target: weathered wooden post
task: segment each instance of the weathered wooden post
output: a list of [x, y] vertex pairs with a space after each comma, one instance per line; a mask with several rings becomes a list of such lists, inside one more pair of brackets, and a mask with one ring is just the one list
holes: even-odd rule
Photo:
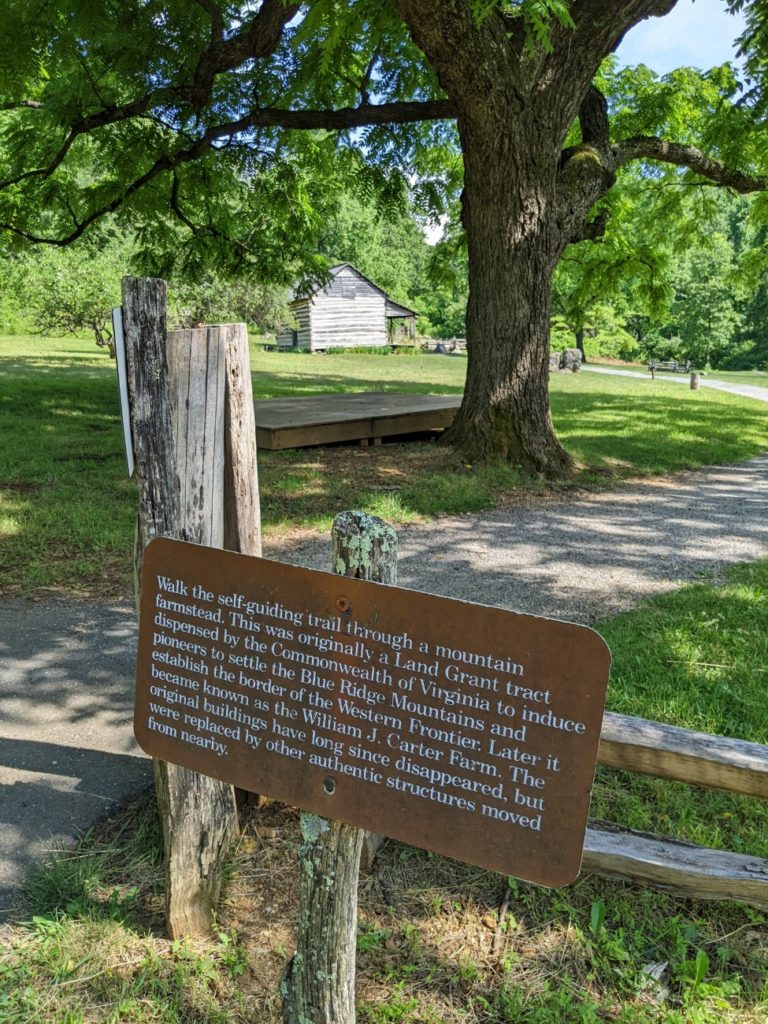
[[[204, 330], [166, 333], [165, 282], [158, 279], [123, 279], [123, 318], [133, 443], [139, 490], [138, 553], [155, 537], [167, 536], [215, 547], [224, 545], [224, 399], [225, 361], [223, 339]], [[166, 918], [170, 936], [205, 934], [211, 928], [211, 916], [219, 891], [223, 856], [239, 825], [232, 786], [172, 764], [155, 760], [155, 781], [162, 819], [166, 874]]]
[[[355, 1024], [355, 971], [357, 924], [357, 892], [360, 858], [366, 835], [365, 831], [337, 821], [328, 821], [314, 814], [301, 813], [300, 880], [300, 908], [297, 949], [283, 981], [283, 1017], [285, 1024]], [[333, 527], [333, 570], [340, 574], [374, 582], [395, 584], [397, 572], [397, 537], [392, 527], [375, 517], [359, 512], [343, 512], [336, 517]]]
[[224, 537], [224, 548], [244, 554], [261, 556], [261, 529], [256, 440], [256, 427], [246, 325], [241, 323], [209, 327], [208, 332], [219, 331], [224, 342], [226, 383], [225, 396]]
[[700, 390], [700, 372], [695, 371], [690, 374], [690, 390]]
[[[238, 323], [207, 327], [209, 333], [216, 331], [220, 333], [224, 343], [226, 385], [225, 389], [224, 544], [225, 549], [248, 555], [261, 557], [262, 550], [259, 485], [258, 480], [256, 426], [246, 324]], [[262, 798], [238, 788], [236, 794], [238, 801], [256, 806]]]

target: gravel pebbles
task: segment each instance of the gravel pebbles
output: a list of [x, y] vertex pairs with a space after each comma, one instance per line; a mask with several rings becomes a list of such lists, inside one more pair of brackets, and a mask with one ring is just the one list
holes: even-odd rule
[[[673, 589], [704, 574], [718, 574], [726, 565], [768, 556], [768, 454], [747, 462], [629, 484], [612, 491], [525, 502], [483, 513], [400, 528], [399, 584], [409, 588], [478, 603], [587, 623], [629, 609], [648, 596]], [[265, 546], [265, 556], [320, 569], [330, 568], [330, 541], [325, 537]]]

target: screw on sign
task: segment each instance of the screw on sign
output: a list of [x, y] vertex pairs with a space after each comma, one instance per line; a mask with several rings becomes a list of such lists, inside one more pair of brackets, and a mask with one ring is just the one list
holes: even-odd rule
[[549, 886], [566, 885], [579, 873], [611, 656], [602, 638], [588, 627], [433, 596], [345, 577], [341, 593], [339, 576], [165, 539], [154, 541], [145, 553], [137, 678], [135, 733], [147, 753], [302, 808], [487, 868]]

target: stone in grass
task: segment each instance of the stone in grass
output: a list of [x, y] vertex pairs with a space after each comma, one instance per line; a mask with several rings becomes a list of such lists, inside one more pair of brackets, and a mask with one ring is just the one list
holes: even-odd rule
[[582, 354], [580, 350], [576, 348], [568, 348], [563, 351], [561, 359], [561, 365], [562, 369], [577, 372], [580, 370], [582, 362]]

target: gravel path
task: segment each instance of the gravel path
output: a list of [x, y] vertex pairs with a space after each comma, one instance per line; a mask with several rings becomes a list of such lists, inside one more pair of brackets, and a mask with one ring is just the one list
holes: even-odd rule
[[[768, 556], [768, 455], [741, 464], [628, 485], [611, 492], [523, 502], [486, 513], [402, 528], [400, 532], [400, 582], [403, 586], [456, 598], [588, 623], [631, 607], [647, 596], [669, 590], [705, 572], [716, 573], [730, 563]], [[150, 765], [132, 737], [131, 712], [136, 641], [135, 613], [130, 602], [102, 605], [90, 602], [7, 600], [0, 603], [0, 827], [0, 920], [12, 913], [13, 895], [29, 865], [39, 862], [48, 843], [70, 839], [130, 798], [150, 779]], [[328, 570], [331, 551], [327, 539], [313, 539], [287, 545], [268, 545], [265, 556]]]
[[[402, 586], [454, 598], [588, 623], [630, 608], [646, 597], [669, 590], [704, 573], [716, 573], [730, 563], [768, 557], [768, 458], [767, 454], [745, 463], [627, 485], [611, 492], [518, 504], [479, 514], [405, 527], [400, 530], [399, 581]], [[322, 569], [330, 567], [330, 544], [325, 538], [265, 549], [265, 556]]]

